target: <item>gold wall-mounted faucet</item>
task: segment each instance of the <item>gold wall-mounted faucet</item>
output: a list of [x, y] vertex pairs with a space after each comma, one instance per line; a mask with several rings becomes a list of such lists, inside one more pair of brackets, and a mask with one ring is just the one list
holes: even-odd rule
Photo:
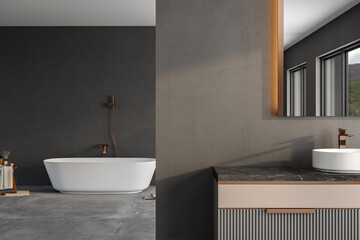
[[108, 144], [101, 144], [100, 143], [99, 148], [103, 150], [102, 151], [103, 155], [107, 155]]
[[351, 137], [355, 135], [350, 134], [346, 134], [346, 129], [342, 128], [339, 128], [338, 131], [339, 131], [338, 136], [338, 148], [341, 149], [346, 148], [346, 137]]

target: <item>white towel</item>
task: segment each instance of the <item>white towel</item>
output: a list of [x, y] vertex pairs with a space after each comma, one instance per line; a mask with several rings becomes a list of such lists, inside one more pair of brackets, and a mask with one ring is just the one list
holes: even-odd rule
[[12, 189], [13, 187], [13, 167], [12, 165], [10, 166], [0, 166], [0, 189]]

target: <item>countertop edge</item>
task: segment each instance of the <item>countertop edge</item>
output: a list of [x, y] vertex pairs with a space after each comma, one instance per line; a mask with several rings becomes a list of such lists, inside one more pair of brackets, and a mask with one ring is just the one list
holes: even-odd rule
[[213, 174], [218, 184], [324, 184], [333, 184], [342, 185], [347, 184], [360, 185], [360, 174], [342, 174], [321, 172], [312, 168], [288, 167], [254, 167], [250, 166], [228, 167], [226, 166], [222, 167], [217, 166], [213, 168]]

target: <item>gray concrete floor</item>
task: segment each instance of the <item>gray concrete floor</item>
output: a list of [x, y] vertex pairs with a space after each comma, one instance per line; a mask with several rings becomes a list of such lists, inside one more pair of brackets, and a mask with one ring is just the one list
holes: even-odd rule
[[55, 191], [50, 187], [23, 187], [20, 189], [30, 189], [30, 197], [18, 197], [0, 198], [0, 239], [5, 240], [9, 239], [16, 240], [20, 240], [24, 239], [29, 240], [36, 239], [43, 240], [79, 240], [84, 239], [89, 240], [93, 239], [97, 240], [108, 239], [115, 240], [119, 239], [124, 240], [155, 240], [155, 200], [142, 200], [143, 197], [155, 192], [155, 187], [151, 187], [143, 192], [138, 194], [126, 195], [74, 195], [62, 194]]

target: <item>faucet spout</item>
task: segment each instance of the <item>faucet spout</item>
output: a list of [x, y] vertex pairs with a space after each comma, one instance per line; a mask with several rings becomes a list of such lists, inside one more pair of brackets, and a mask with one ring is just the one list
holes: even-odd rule
[[102, 153], [103, 155], [107, 155], [108, 144], [101, 144], [100, 143], [99, 148], [102, 149]]
[[346, 131], [347, 130], [343, 128], [339, 128], [338, 131], [339, 131], [338, 136], [338, 148], [341, 149], [346, 148], [346, 137], [350, 137], [355, 136], [351, 134], [347, 134]]

